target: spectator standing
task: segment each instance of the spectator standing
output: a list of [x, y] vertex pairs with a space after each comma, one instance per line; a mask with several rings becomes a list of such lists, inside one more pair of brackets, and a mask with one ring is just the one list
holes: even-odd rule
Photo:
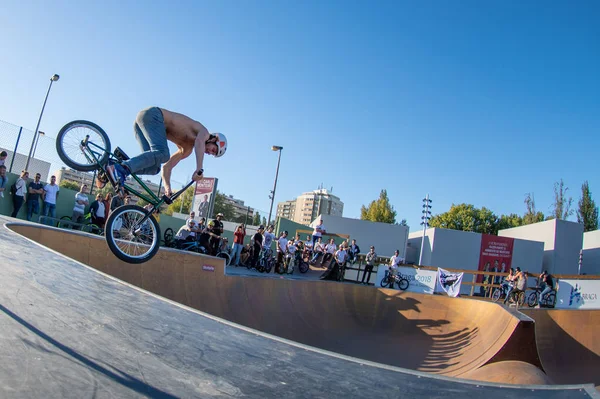
[[5, 166], [5, 161], [8, 155], [6, 151], [2, 151], [1, 153], [0, 151], [0, 166]]
[[43, 184], [40, 182], [41, 176], [38, 172], [35, 176], [35, 180], [29, 183], [27, 199], [26, 203], [27, 209], [27, 221], [32, 221], [33, 213], [40, 214], [39, 209], [39, 198], [44, 192], [43, 188]]
[[[365, 258], [366, 263], [361, 282], [361, 284], [365, 284], [368, 285], [370, 280], [371, 274], [373, 270], [375, 260], [377, 256], [374, 246], [371, 246], [370, 249]], [[367, 277], [367, 281], [365, 283], [365, 276]]]
[[4, 165], [0, 165], [0, 198], [4, 198], [4, 194], [6, 187], [7, 180], [6, 173], [6, 168]]
[[288, 233], [287, 231], [282, 231], [284, 232], [281, 232], [280, 236], [277, 241], [277, 256], [276, 265], [282, 270], [284, 264], [286, 252], [287, 252], [288, 241], [287, 237]]
[[75, 194], [75, 204], [74, 206], [71, 220], [75, 223], [82, 223], [85, 211], [85, 209], [89, 204], [87, 193], [86, 195], [87, 189], [87, 184], [82, 184], [79, 192]]
[[15, 183], [15, 187], [16, 191], [13, 197], [13, 211], [11, 215], [12, 217], [16, 218], [18, 213], [24, 202], [26, 190], [27, 190], [27, 184], [26, 182], [29, 177], [29, 173], [26, 171], [22, 171], [20, 176]]
[[103, 198], [101, 193], [96, 194], [96, 199], [90, 206], [90, 210], [92, 223], [103, 229], [105, 222], [105, 206]]
[[251, 263], [255, 268], [256, 266], [260, 255], [263, 239], [264, 226], [260, 225], [257, 230], [257, 232], [253, 235], [252, 240], [252, 258]]
[[348, 249], [348, 260], [353, 264], [355, 263], [359, 253], [360, 253], [360, 249], [358, 245], [356, 244], [356, 240], [352, 239], [350, 247]]
[[321, 219], [320, 218], [319, 222], [315, 228], [314, 227], [312, 238], [313, 236], [313, 247], [314, 245], [318, 239], [318, 238], [322, 237], [322, 234], [326, 233], [326, 230], [324, 225], [323, 224], [323, 220]]
[[243, 225], [238, 225], [234, 234], [232, 250], [232, 256], [231, 265], [235, 266], [239, 266], [240, 259], [240, 255], [242, 250], [246, 233], [245, 226]]
[[214, 225], [211, 232], [215, 235], [211, 236], [210, 243], [212, 250], [211, 254], [215, 255], [218, 253], [221, 240], [221, 235], [223, 232], [223, 225], [222, 220], [224, 216], [222, 213], [218, 213], [213, 221]]
[[124, 205], [124, 194], [122, 190], [118, 190], [116, 194], [117, 195], [114, 195], [110, 204], [110, 212], [112, 212], [117, 208]]
[[[59, 194], [59, 187], [56, 183], [56, 177], [51, 175], [51, 180], [50, 184], [46, 184], [43, 189], [44, 191], [43, 195], [44, 203], [44, 215], [52, 218], [56, 218], [56, 204]], [[53, 223], [47, 220], [46, 224], [52, 225]]]

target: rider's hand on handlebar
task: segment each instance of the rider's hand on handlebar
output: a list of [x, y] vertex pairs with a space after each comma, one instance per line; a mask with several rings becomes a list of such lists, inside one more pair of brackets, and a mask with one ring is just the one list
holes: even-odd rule
[[199, 181], [203, 179], [203, 169], [202, 169], [198, 171], [195, 171], [192, 177], [192, 180], [195, 181]]

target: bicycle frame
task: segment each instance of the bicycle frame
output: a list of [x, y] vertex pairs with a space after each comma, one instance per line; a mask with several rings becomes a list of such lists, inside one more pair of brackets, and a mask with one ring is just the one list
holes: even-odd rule
[[[152, 205], [151, 209], [147, 210], [146, 216], [139, 221], [138, 226], [141, 226], [154, 212], [157, 209], [164, 203], [170, 204], [188, 188], [195, 182], [193, 180], [184, 187], [169, 197], [165, 195], [160, 198], [152, 192], [138, 176], [131, 172], [131, 176], [144, 190], [146, 195], [136, 190], [132, 187], [123, 183], [123, 187], [126, 191], [135, 195]], [[99, 159], [101, 156], [101, 152], [95, 152], [91, 147], [96, 147], [100, 151], [105, 152], [105, 149], [92, 142], [88, 142], [89, 136], [87, 136], [81, 143], [80, 148], [87, 159], [90, 163], [94, 163], [98, 169], [106, 173], [104, 167], [100, 164]], [[111, 151], [109, 154], [109, 161], [119, 161]]]

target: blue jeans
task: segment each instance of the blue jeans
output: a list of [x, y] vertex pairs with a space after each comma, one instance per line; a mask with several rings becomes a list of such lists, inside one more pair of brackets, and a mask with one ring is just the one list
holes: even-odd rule
[[143, 152], [142, 154], [123, 162], [129, 169], [133, 173], [144, 175], [154, 175], [159, 173], [161, 169], [161, 165], [169, 160], [170, 154], [167, 142], [166, 129], [162, 112], [158, 107], [151, 107], [139, 112], [134, 123], [134, 134]]
[[234, 243], [232, 247], [232, 259], [230, 265], [237, 266], [240, 260], [240, 256], [243, 246], [242, 244]]
[[26, 204], [27, 206], [27, 221], [31, 221], [33, 214], [34, 213], [39, 214], [39, 201], [40, 200], [37, 199], [33, 200], [28, 200]]
[[[48, 216], [52, 218], [56, 218], [55, 217], [56, 204], [52, 204], [48, 202], [44, 201], [44, 211], [43, 216]], [[51, 225], [54, 224], [50, 221], [46, 221], [45, 224]]]

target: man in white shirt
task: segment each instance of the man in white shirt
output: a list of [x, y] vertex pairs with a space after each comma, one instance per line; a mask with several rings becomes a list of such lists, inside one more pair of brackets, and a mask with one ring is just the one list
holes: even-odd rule
[[284, 258], [288, 248], [288, 241], [287, 237], [288, 233], [287, 231], [283, 231], [277, 241], [277, 257], [276, 264], [280, 269], [283, 268], [284, 264]]
[[399, 250], [396, 250], [394, 254], [395, 255], [390, 258], [390, 269], [394, 269], [395, 271], [399, 265], [404, 263], [404, 259], [403, 258], [399, 256]]
[[321, 237], [318, 237], [317, 241], [314, 244], [313, 251], [313, 256], [310, 262], [310, 264], [315, 264], [320, 256], [322, 256], [324, 252], [324, 247], [322, 243]]
[[336, 251], [337, 247], [335, 243], [333, 238], [331, 238], [328, 243], [325, 247], [325, 255], [323, 259], [322, 265], [323, 265], [330, 261], [333, 257]]
[[86, 207], [89, 203], [88, 197], [86, 193], [88, 188], [86, 184], [83, 184], [81, 187], [79, 192], [75, 194], [75, 204], [74, 206], [71, 220], [76, 223], [82, 223]]
[[326, 230], [324, 225], [323, 224], [323, 220], [321, 219], [317, 225], [315, 227], [313, 231], [313, 245], [315, 244], [318, 239], [322, 237], [322, 234], [326, 233]]
[[[44, 199], [44, 211], [43, 215], [55, 218], [56, 204], [57, 199], [59, 194], [59, 187], [56, 183], [56, 177], [51, 175], [51, 183], [44, 186], [43, 201]], [[52, 225], [52, 222], [46, 220], [46, 224]]]
[[271, 245], [274, 239], [275, 239], [275, 235], [273, 232], [274, 229], [273, 226], [268, 226], [267, 231], [264, 233], [263, 238], [263, 250], [271, 249]]

